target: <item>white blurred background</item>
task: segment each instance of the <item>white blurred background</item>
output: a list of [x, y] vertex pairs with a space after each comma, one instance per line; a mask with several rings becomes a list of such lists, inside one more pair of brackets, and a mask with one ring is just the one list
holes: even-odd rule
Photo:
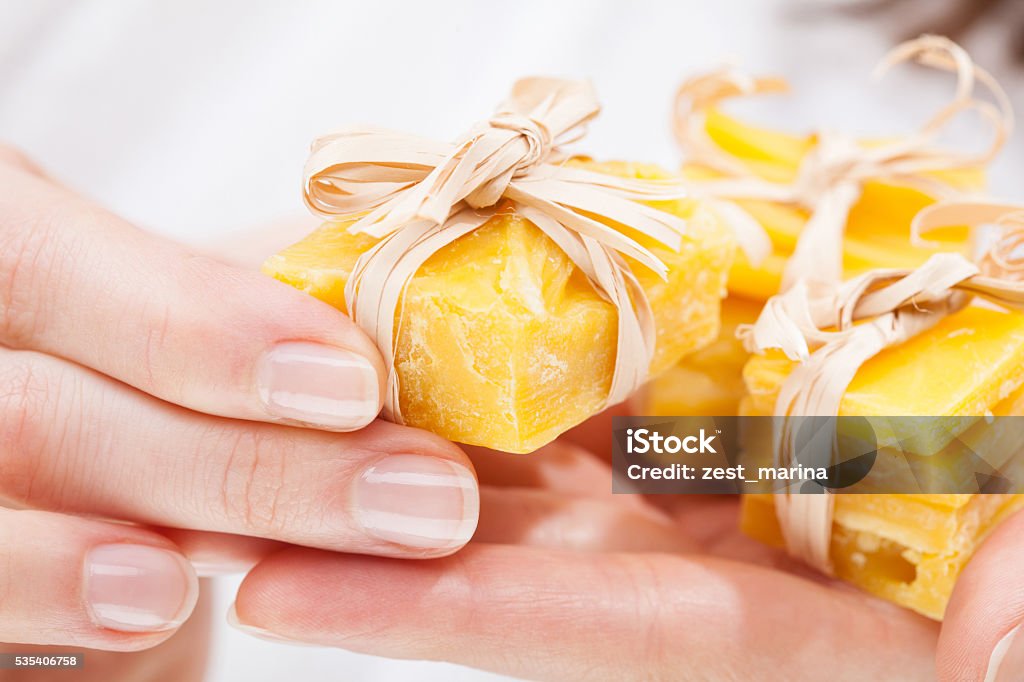
[[[868, 78], [875, 61], [894, 43], [929, 25], [966, 26], [967, 16], [952, 14], [956, 0], [905, 0], [850, 2], [763, 0], [678, 0], [674, 1], [520, 0], [513, 2], [406, 2], [134, 0], [0, 0], [0, 139], [20, 146], [61, 180], [148, 229], [199, 245], [245, 228], [303, 214], [299, 176], [310, 140], [345, 123], [371, 123], [449, 139], [489, 112], [517, 76], [543, 74], [592, 78], [605, 109], [579, 148], [595, 156], [679, 163], [667, 123], [672, 94], [684, 75], [730, 61], [759, 73], [779, 73], [792, 79], [794, 96], [758, 101], [756, 117], [796, 131], [818, 126], [869, 134], [891, 134], [912, 129], [949, 95], [952, 79], [905, 68], [876, 85]], [[211, 680], [459, 680], [498, 679], [448, 665], [388, 661], [336, 651], [272, 645], [230, 630], [217, 619]], [[1024, 111], [1024, 69], [1013, 65], [1012, 47], [1024, 27], [1009, 15], [1020, 17], [1021, 0], [1004, 1], [975, 24], [962, 37], [976, 58], [995, 72]], [[1024, 196], [1022, 142], [1016, 137], [993, 169], [992, 186], [997, 195], [1018, 200]], [[226, 611], [235, 582], [223, 580], [217, 590], [217, 612]], [[346, 585], [324, 585], [324, 590], [345, 590]]]

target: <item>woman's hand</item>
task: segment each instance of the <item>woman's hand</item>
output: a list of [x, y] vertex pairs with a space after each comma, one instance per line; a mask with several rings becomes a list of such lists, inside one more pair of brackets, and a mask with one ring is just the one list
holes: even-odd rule
[[57, 185], [14, 151], [0, 152], [0, 505], [0, 641], [135, 651], [162, 641], [190, 615], [198, 585], [191, 558], [214, 567], [247, 560], [268, 551], [267, 539], [339, 551], [418, 558], [448, 555], [466, 543], [477, 523], [478, 493], [469, 461], [458, 447], [424, 432], [373, 421], [382, 403], [383, 362], [370, 340], [337, 310], [268, 278], [206, 258], [142, 232]]
[[[933, 679], [937, 624], [845, 585], [810, 574], [778, 552], [742, 537], [737, 530], [737, 497], [611, 495], [611, 470], [602, 460], [569, 443], [556, 443], [529, 457], [472, 452], [482, 486], [480, 528], [474, 541], [455, 556], [428, 562], [398, 562], [387, 559], [347, 556], [297, 548], [272, 555], [256, 567], [242, 583], [232, 618], [244, 628], [283, 638], [391, 657], [442, 660], [532, 679], [658, 680], [795, 680]], [[325, 589], [324, 585], [359, 585], [357, 590]]]

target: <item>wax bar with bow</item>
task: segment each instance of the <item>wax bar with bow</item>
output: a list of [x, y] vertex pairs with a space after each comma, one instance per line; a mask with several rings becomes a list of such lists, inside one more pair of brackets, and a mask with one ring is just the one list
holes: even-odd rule
[[[1024, 241], [1024, 222], [1016, 216], [977, 264], [953, 254], [936, 256], [915, 271], [868, 273], [843, 285], [832, 297], [813, 297], [802, 285], [770, 300], [754, 327], [742, 330], [747, 345], [765, 354], [753, 356], [743, 371], [748, 393], [740, 412], [751, 415], [923, 416], [928, 420], [891, 420], [907, 432], [893, 435], [915, 454], [933, 456], [990, 415], [1024, 415], [1024, 313], [1024, 263], [1019, 250]], [[786, 546], [795, 556], [883, 597], [940, 620], [957, 577], [980, 542], [1006, 516], [1024, 505], [1024, 495], [981, 493], [978, 481], [970, 481], [978, 486], [979, 494], [927, 495], [889, 495], [853, 494], [752, 496], [744, 500], [743, 527], [757, 539]], [[934, 206], [918, 215], [918, 225], [945, 225], [953, 221], [984, 222], [1006, 218], [1006, 207], [957, 204]], [[992, 454], [1005, 460], [1000, 466], [1021, 467], [1024, 458], [1017, 438]], [[783, 429], [774, 454], [780, 464], [792, 457], [793, 434]]]
[[[1024, 504], [1024, 497], [1013, 495], [904, 495], [836, 494], [830, 553], [836, 575], [880, 596], [940, 620], [958, 574], [982, 539], [1006, 515]], [[865, 362], [844, 394], [839, 415], [876, 416], [925, 415], [934, 418], [944, 416], [1022, 414], [1024, 399], [1024, 315], [973, 306], [947, 318], [932, 329]], [[752, 357], [743, 372], [749, 394], [742, 403], [741, 414], [771, 416], [782, 385], [795, 364], [777, 352]], [[784, 544], [771, 496], [745, 496], [741, 526], [750, 535], [775, 546]], [[942, 444], [921, 442], [922, 448], [934, 450]]]
[[[798, 275], [825, 282], [837, 282], [875, 268], [914, 268], [938, 251], [968, 252], [968, 229], [950, 226], [928, 244], [915, 244], [910, 237], [911, 221], [920, 210], [940, 199], [978, 190], [983, 186], [985, 165], [1000, 147], [1013, 122], [1002, 89], [957, 46], [945, 39], [928, 36], [898, 46], [881, 64], [885, 67], [906, 59], [958, 74], [956, 97], [919, 130], [891, 139], [857, 140], [830, 132], [801, 135], [752, 126], [723, 112], [722, 105], [730, 99], [786, 91], [786, 82], [776, 78], [757, 78], [728, 67], [689, 79], [678, 90], [675, 113], [675, 133], [687, 159], [683, 173], [730, 223], [749, 224], [747, 232], [762, 228], [771, 242], [767, 252], [754, 263], [748, 251], [740, 253], [729, 274], [730, 297], [723, 302], [723, 317], [753, 323], [760, 303], [787, 287]], [[644, 393], [647, 399], [640, 410], [648, 414], [706, 414], [709, 406], [733, 415], [743, 394], [739, 389], [724, 396], [722, 387], [741, 385], [739, 374], [747, 356], [738, 345], [722, 339], [733, 351], [709, 369], [697, 358], [688, 358], [653, 382]], [[940, 148], [934, 138], [955, 115], [966, 110], [981, 110], [994, 129], [992, 146], [977, 154]], [[681, 382], [696, 382], [716, 386], [708, 396], [677, 390]], [[996, 106], [974, 96], [975, 82], [992, 92]]]
[[396, 421], [424, 428], [456, 441], [512, 452], [530, 452], [607, 406], [624, 400], [645, 380], [710, 342], [718, 332], [720, 302], [734, 249], [734, 236], [711, 212], [687, 195], [678, 176], [638, 164], [599, 164], [567, 157], [560, 146], [577, 138], [598, 109], [588, 84], [529, 78], [518, 83], [497, 114], [451, 145], [386, 131], [352, 129], [318, 140], [307, 167], [306, 198], [311, 208], [329, 221], [310, 236], [265, 262], [264, 271], [349, 313], [377, 342], [391, 368], [384, 415]]

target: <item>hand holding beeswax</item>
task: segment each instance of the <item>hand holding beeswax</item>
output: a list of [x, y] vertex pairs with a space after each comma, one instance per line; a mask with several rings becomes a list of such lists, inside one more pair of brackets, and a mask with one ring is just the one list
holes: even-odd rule
[[513, 452], [531, 452], [607, 405], [623, 401], [651, 373], [661, 372], [685, 354], [709, 343], [717, 333], [719, 301], [734, 248], [732, 237], [701, 204], [688, 199], [679, 178], [650, 167], [569, 162], [558, 145], [578, 138], [599, 108], [588, 84], [529, 78], [519, 82], [499, 112], [455, 144], [441, 144], [398, 133], [352, 129], [317, 141], [307, 167], [307, 201], [315, 212], [332, 220], [309, 238], [267, 261], [264, 271], [346, 311], [375, 338], [388, 361], [389, 377], [384, 416], [463, 442]]

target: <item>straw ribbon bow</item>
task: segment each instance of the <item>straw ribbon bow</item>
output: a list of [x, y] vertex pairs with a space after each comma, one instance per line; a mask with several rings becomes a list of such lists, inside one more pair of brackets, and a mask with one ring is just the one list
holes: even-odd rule
[[655, 345], [655, 327], [649, 303], [625, 256], [665, 278], [668, 268], [649, 249], [604, 222], [624, 224], [670, 249], [678, 250], [687, 226], [682, 219], [638, 202], [678, 199], [688, 194], [680, 183], [621, 178], [561, 164], [567, 158], [562, 147], [581, 138], [600, 108], [590, 83], [543, 78], [519, 80], [497, 112], [451, 144], [397, 132], [370, 128], [350, 128], [315, 140], [304, 173], [304, 197], [311, 211], [327, 219], [354, 218], [347, 231], [366, 234], [381, 240], [359, 258], [344, 291], [349, 314], [376, 341], [388, 364], [388, 386], [384, 402], [384, 416], [401, 423], [398, 380], [395, 370], [396, 315], [407, 283], [430, 256], [495, 216], [497, 203], [505, 199], [556, 243], [589, 279], [597, 292], [619, 310], [616, 363], [607, 404], [620, 402], [645, 380]]
[[[792, 184], [770, 182], [758, 176], [712, 141], [705, 127], [705, 113], [727, 98], [787, 90], [785, 81], [775, 78], [756, 79], [728, 67], [684, 82], [677, 93], [674, 123], [675, 135], [691, 161], [721, 172], [725, 178], [697, 183], [695, 191], [722, 199], [758, 199], [788, 203], [811, 210], [811, 214], [784, 269], [782, 290], [788, 289], [803, 277], [813, 288], [833, 288], [842, 280], [842, 241], [849, 212], [860, 196], [866, 180], [880, 179], [915, 188], [936, 198], [951, 198], [952, 189], [929, 173], [986, 164], [1001, 148], [1012, 128], [1012, 108], [1004, 91], [990, 74], [974, 64], [965, 50], [946, 38], [927, 35], [899, 45], [882, 60], [875, 72], [878, 77], [897, 64], [909, 61], [957, 74], [955, 97], [911, 135], [883, 144], [865, 146], [844, 135], [828, 131], [817, 134], [815, 147], [804, 157]], [[936, 149], [935, 140], [953, 119], [965, 111], [976, 111], [992, 128], [992, 142], [986, 149], [975, 153]], [[979, 82], [993, 97], [994, 103], [976, 98], [975, 91]]]

